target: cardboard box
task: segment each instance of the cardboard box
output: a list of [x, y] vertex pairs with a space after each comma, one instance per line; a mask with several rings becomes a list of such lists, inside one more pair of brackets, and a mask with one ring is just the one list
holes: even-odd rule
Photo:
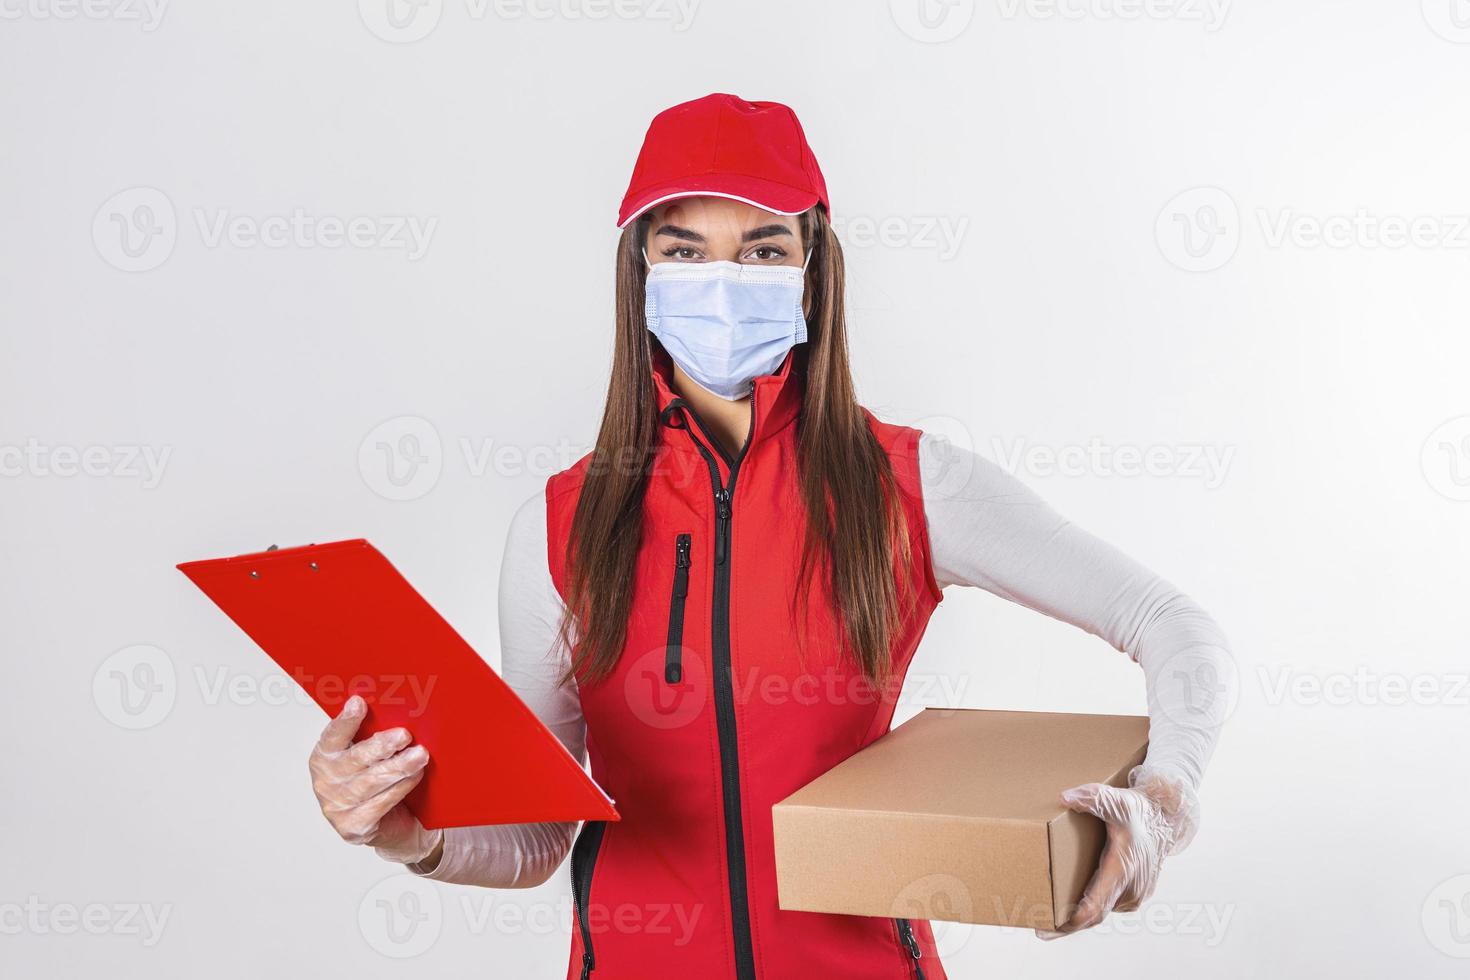
[[1064, 789], [1091, 781], [1123, 786], [1131, 768], [1142, 761], [1147, 745], [1147, 717], [929, 708], [773, 807], [779, 905], [785, 909], [1053, 929], [1067, 920], [1097, 865], [1105, 837], [1101, 820], [1064, 809], [1058, 797]]

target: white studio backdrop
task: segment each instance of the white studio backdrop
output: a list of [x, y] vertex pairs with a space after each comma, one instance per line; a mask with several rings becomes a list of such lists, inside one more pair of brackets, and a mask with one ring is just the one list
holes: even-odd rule
[[[495, 592], [503, 537], [515, 508], [591, 445], [609, 364], [614, 213], [647, 121], [660, 108], [717, 90], [797, 109], [826, 172], [848, 261], [854, 356], [861, 400], [885, 418], [940, 430], [1014, 470], [1064, 513], [1164, 574], [1220, 619], [1236, 653], [1240, 694], [1203, 792], [1205, 825], [1194, 847], [1168, 864], [1150, 908], [1056, 944], [992, 927], [942, 929], [952, 977], [1463, 976], [1470, 950], [1465, 562], [1470, 539], [1470, 128], [1470, 7], [1453, 1], [895, 0], [891, 3], [683, 0], [444, 0], [226, 5], [138, 0], [0, 0], [0, 739], [0, 973], [7, 977], [563, 977], [571, 914], [565, 874], [528, 893], [412, 885], [369, 852], [339, 843], [315, 808], [304, 760], [324, 720], [172, 566], [181, 560], [368, 535], [491, 662], [497, 664]], [[950, 590], [922, 646], [901, 714], [929, 705], [1142, 712], [1142, 673], [1100, 641], [983, 594]]]

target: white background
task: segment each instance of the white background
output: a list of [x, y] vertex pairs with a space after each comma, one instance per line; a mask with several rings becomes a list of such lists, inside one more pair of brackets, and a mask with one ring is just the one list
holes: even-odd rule
[[[946, 931], [952, 977], [1463, 976], [1470, 937], [1470, 846], [1466, 841], [1466, 548], [1470, 541], [1468, 334], [1470, 6], [1449, 0], [1245, 2], [938, 0], [862, 3], [704, 0], [689, 10], [647, 0], [485, 7], [474, 0], [351, 3], [141, 4], [0, 1], [0, 619], [5, 683], [0, 684], [0, 971], [9, 976], [563, 976], [568, 938], [565, 875], [531, 893], [426, 887], [419, 926], [389, 933], [380, 900], [410, 911], [387, 863], [336, 840], [312, 801], [304, 764], [323, 717], [276, 683], [268, 661], [172, 568], [177, 561], [368, 535], [492, 663], [498, 662], [494, 597], [503, 537], [514, 508], [591, 444], [608, 368], [615, 210], [648, 119], [662, 107], [716, 90], [792, 104], [824, 166], [849, 262], [854, 358], [861, 400], [887, 419], [938, 428], [996, 459], [1026, 449], [1013, 468], [1062, 511], [1184, 587], [1224, 625], [1238, 657], [1241, 697], [1204, 787], [1205, 826], [1194, 847], [1166, 866], [1153, 911], [1056, 944], [993, 927]], [[921, 649], [909, 703], [1132, 712], [1143, 710], [1141, 674], [1099, 641], [983, 594], [949, 592]], [[272, 246], [247, 235], [299, 212], [316, 231]], [[413, 448], [427, 460], [399, 487], [378, 447]], [[331, 222], [368, 218], [363, 243], [333, 246]], [[1114, 465], [1129, 447], [1161, 454], [1148, 475]], [[420, 255], [391, 226], [401, 218], [432, 230]], [[1043, 454], [1105, 451], [1061, 472]], [[128, 905], [167, 918], [152, 936]], [[72, 923], [92, 904], [98, 934]]]

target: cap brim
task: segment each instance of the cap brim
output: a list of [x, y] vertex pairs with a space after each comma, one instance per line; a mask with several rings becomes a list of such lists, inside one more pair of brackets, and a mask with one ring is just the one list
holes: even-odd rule
[[706, 177], [690, 177], [679, 181], [642, 189], [625, 200], [619, 214], [618, 227], [623, 228], [649, 209], [675, 199], [699, 196], [721, 197], [739, 201], [776, 214], [791, 215], [803, 213], [821, 201], [813, 192], [758, 178], [733, 175], [710, 175]]

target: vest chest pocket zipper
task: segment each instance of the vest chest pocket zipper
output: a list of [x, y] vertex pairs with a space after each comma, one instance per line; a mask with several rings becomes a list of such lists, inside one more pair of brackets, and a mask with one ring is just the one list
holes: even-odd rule
[[570, 865], [572, 890], [577, 927], [580, 933], [583, 948], [581, 980], [588, 980], [595, 965], [590, 923], [589, 906], [593, 871], [606, 829], [606, 823], [602, 821], [593, 821], [585, 823], [573, 846]]
[[920, 963], [922, 952], [919, 946], [910, 921], [906, 919], [895, 919], [900, 942], [911, 958], [914, 974], [916, 980], [925, 980], [925, 974]]
[[682, 643], [685, 606], [688, 590], [689, 569], [691, 564], [692, 536], [686, 532], [676, 536], [675, 565], [667, 631], [664, 673], [666, 684], [678, 684], [682, 678]]

